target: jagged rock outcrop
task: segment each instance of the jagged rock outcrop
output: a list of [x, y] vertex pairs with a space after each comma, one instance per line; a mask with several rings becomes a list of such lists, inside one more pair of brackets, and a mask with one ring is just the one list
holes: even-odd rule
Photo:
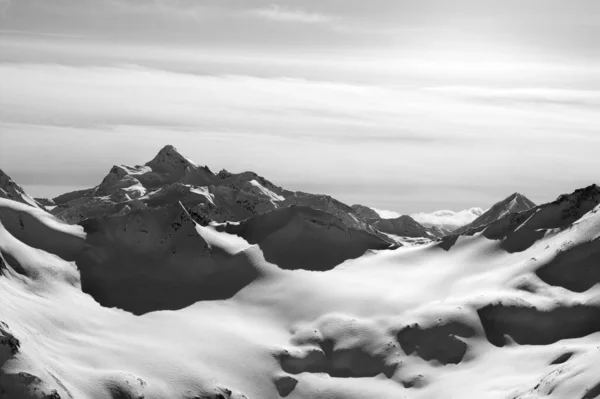
[[141, 166], [114, 165], [100, 184], [94, 188], [64, 194], [53, 199], [56, 206], [51, 212], [69, 223], [77, 223], [85, 219], [94, 218], [126, 212], [132, 209], [142, 209], [146, 207], [156, 207], [181, 202], [188, 208], [193, 209], [193, 215], [200, 215], [207, 219], [221, 222], [227, 220], [242, 220], [255, 214], [277, 208], [277, 202], [282, 201], [289, 192], [278, 187], [262, 177], [252, 172], [233, 174], [223, 171], [216, 175], [207, 167], [199, 166], [183, 155], [171, 145], [167, 145], [150, 161]]
[[357, 204], [351, 206], [355, 214], [364, 220], [370, 222], [376, 221], [381, 219], [380, 215], [373, 209], [369, 207], [363, 205]]
[[380, 219], [371, 225], [378, 230], [386, 233], [404, 237], [421, 237], [430, 238], [432, 236], [427, 229], [416, 221], [411, 217], [407, 215], [403, 215], [393, 219]]

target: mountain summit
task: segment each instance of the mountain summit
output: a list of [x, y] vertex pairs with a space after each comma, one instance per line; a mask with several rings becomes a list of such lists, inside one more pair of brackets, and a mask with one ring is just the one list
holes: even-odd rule
[[532, 208], [537, 205], [520, 193], [515, 192], [503, 200], [495, 204], [488, 210], [472, 222], [454, 231], [454, 233], [459, 234], [468, 231], [468, 230], [486, 225], [502, 218], [507, 215], [524, 211]]
[[41, 208], [40, 204], [27, 194], [22, 187], [18, 184], [9, 176], [0, 169], [0, 198], [6, 198], [29, 205], [37, 208]]

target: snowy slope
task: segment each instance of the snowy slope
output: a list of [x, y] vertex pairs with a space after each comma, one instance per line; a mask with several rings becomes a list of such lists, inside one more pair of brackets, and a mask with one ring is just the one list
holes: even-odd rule
[[[0, 200], [0, 398], [148, 398], [289, 398], [340, 399], [363, 398], [592, 399], [600, 395], [600, 283], [597, 264], [600, 242], [600, 188], [592, 186], [520, 214], [510, 214], [473, 235], [457, 235], [425, 246], [375, 251], [345, 262], [328, 271], [284, 270], [265, 260], [268, 246], [261, 237], [276, 234], [275, 247], [285, 245], [338, 253], [340, 247], [320, 244], [301, 234], [280, 234], [266, 222], [249, 227], [246, 237], [257, 245], [212, 226], [198, 226], [182, 209], [143, 210], [98, 220], [94, 226], [67, 226], [42, 211], [8, 200]], [[133, 313], [102, 305], [105, 300], [98, 292], [85, 293], [85, 279], [102, 282], [89, 268], [99, 268], [108, 276], [129, 276], [130, 285], [158, 274], [149, 296], [172, 292], [172, 283], [184, 287], [206, 277], [223, 261], [240, 256], [240, 265], [256, 273], [223, 300], [201, 300], [177, 310]], [[85, 266], [81, 259], [88, 257], [97, 263]], [[122, 293], [135, 301], [138, 292]]]

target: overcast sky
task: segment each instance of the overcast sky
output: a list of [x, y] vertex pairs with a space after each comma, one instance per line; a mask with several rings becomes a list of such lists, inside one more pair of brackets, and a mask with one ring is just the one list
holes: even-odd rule
[[341, 200], [406, 213], [444, 209], [484, 208], [518, 190], [535, 202], [548, 202], [562, 193], [599, 181], [600, 153], [600, 1], [596, 0], [369, 0], [308, 0], [298, 1], [217, 0], [0, 0], [0, 167], [35, 196], [48, 196], [98, 184], [114, 164], [143, 164], [165, 144], [173, 144], [188, 157], [217, 171], [223, 167], [233, 172], [252, 170], [287, 188], [331, 194]]

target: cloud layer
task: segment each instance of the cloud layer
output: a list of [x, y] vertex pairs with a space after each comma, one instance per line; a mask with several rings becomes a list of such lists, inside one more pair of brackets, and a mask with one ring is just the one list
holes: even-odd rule
[[481, 208], [476, 207], [463, 210], [457, 212], [449, 210], [441, 210], [429, 213], [416, 213], [411, 215], [415, 220], [427, 227], [434, 226], [450, 230], [454, 230], [471, 222], [481, 215], [485, 211]]
[[[423, 225], [427, 227], [435, 226], [449, 230], [454, 230], [471, 222], [483, 213], [486, 212], [481, 208], [476, 207], [459, 211], [445, 210], [441, 210], [428, 213], [423, 212], [413, 213], [409, 215]], [[371, 208], [378, 213], [381, 218], [388, 219], [399, 218], [402, 214], [394, 211]]]

